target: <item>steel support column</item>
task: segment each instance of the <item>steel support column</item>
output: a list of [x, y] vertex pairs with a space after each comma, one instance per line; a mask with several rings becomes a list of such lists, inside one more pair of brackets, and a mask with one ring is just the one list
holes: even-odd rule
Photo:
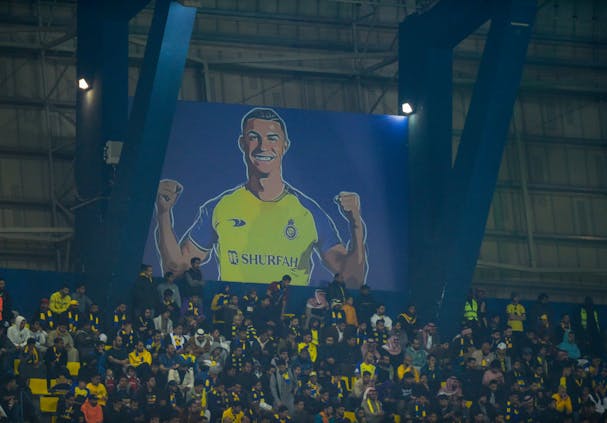
[[[122, 8], [120, 2], [79, 2], [78, 19], [78, 77], [89, 78], [91, 89], [79, 92], [77, 110], [78, 115], [76, 178], [83, 206], [77, 209], [77, 248], [80, 267], [86, 274], [92, 295], [109, 313], [119, 298], [123, 300], [130, 284], [137, 273], [153, 208], [154, 199], [180, 86], [196, 10], [171, 0], [157, 0], [136, 92], [129, 118], [128, 105], [128, 22], [135, 12], [133, 7]], [[124, 141], [121, 159], [115, 171], [103, 162], [103, 148], [107, 140]], [[146, 1], [138, 1], [137, 5], [145, 5]]]
[[[419, 16], [412, 23], [408, 18], [400, 27], [399, 88], [400, 101], [412, 101], [420, 115], [412, 116], [410, 124], [410, 210], [409, 267], [410, 293], [425, 319], [438, 319], [448, 333], [454, 332], [461, 318], [463, 303], [473, 275], [496, 182], [511, 115], [519, 84], [536, 8], [535, 0], [479, 1], [460, 2], [447, 0], [440, 3], [426, 15]], [[451, 166], [451, 85], [445, 83], [449, 63], [443, 50], [443, 62], [432, 62], [440, 49], [451, 49], [488, 19], [492, 19], [491, 28], [484, 53], [455, 163]], [[429, 35], [427, 44], [416, 49], [408, 39], [420, 40], [436, 27], [445, 29]]]
[[128, 119], [128, 18], [119, 16], [106, 9], [102, 2], [79, 1], [78, 8], [77, 78], [85, 78], [91, 87], [87, 91], [78, 90], [76, 109], [76, 135], [75, 179], [80, 201], [86, 205], [75, 209], [75, 269], [84, 272], [89, 283], [88, 289], [90, 296], [104, 305], [108, 290], [106, 282], [101, 276], [108, 265], [109, 247], [106, 236], [106, 220], [107, 198], [111, 190], [111, 169], [103, 160], [104, 145], [107, 140], [122, 140], [126, 139]]
[[108, 233], [111, 255], [108, 270], [108, 299], [110, 303], [125, 296], [120, 288], [129, 285], [137, 275], [153, 211], [153, 207], [169, 137], [187, 55], [196, 12], [196, 8], [183, 6], [176, 1], [156, 0], [155, 11], [147, 42], [143, 65], [141, 70], [129, 120], [128, 132], [117, 171], [116, 183], [108, 206]]

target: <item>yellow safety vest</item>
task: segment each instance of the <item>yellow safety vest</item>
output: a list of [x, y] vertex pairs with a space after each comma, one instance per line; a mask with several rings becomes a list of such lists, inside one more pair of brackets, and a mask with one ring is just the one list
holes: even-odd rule
[[[585, 308], [581, 308], [580, 314], [581, 320], [581, 324], [584, 330], [588, 329], [587, 328], [587, 318], [588, 318], [586, 309]], [[598, 330], [600, 330], [598, 317], [598, 313], [595, 309], [594, 312], [594, 318], [596, 323], [597, 329]]]
[[478, 304], [476, 300], [472, 299], [473, 300], [468, 300], [465, 302], [464, 311], [464, 319], [468, 321], [474, 320], [474, 321], [478, 320]]

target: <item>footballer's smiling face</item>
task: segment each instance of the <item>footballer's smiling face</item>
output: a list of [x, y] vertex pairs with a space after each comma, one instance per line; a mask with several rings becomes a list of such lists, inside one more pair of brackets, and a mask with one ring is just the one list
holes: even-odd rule
[[240, 147], [244, 153], [247, 166], [250, 170], [254, 169], [259, 173], [267, 175], [274, 172], [280, 172], [282, 159], [288, 147], [288, 142], [282, 129], [279, 122], [261, 119], [250, 119], [247, 122], [242, 135], [239, 140]]

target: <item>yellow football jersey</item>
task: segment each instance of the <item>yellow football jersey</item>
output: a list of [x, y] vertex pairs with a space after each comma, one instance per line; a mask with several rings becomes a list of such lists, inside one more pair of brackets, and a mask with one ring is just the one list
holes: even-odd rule
[[314, 264], [312, 253], [322, 254], [335, 245], [341, 243], [335, 224], [317, 203], [288, 185], [282, 195], [274, 201], [262, 201], [243, 186], [239, 186], [205, 203], [201, 208], [197, 219], [185, 236], [201, 249], [207, 251], [214, 250], [219, 267], [220, 279], [225, 281], [244, 282], [267, 282], [287, 274], [291, 276], [293, 285], [308, 285]]

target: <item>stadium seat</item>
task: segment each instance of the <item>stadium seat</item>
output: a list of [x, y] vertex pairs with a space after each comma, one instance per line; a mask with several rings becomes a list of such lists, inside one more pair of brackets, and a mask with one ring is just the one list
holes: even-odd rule
[[58, 404], [59, 397], [57, 396], [41, 396], [40, 399], [40, 411], [43, 413], [56, 413]]
[[30, 379], [29, 380], [29, 387], [32, 392], [32, 394], [37, 395], [44, 395], [48, 394], [47, 380], [46, 379], [38, 378], [32, 378]]
[[13, 367], [14, 373], [15, 375], [19, 375], [19, 373], [20, 359], [14, 359], [13, 362]]
[[67, 362], [67, 368], [71, 376], [77, 376], [80, 368], [80, 362]]
[[55, 379], [51, 379], [49, 384], [49, 388], [51, 389], [57, 384], [57, 380]]

